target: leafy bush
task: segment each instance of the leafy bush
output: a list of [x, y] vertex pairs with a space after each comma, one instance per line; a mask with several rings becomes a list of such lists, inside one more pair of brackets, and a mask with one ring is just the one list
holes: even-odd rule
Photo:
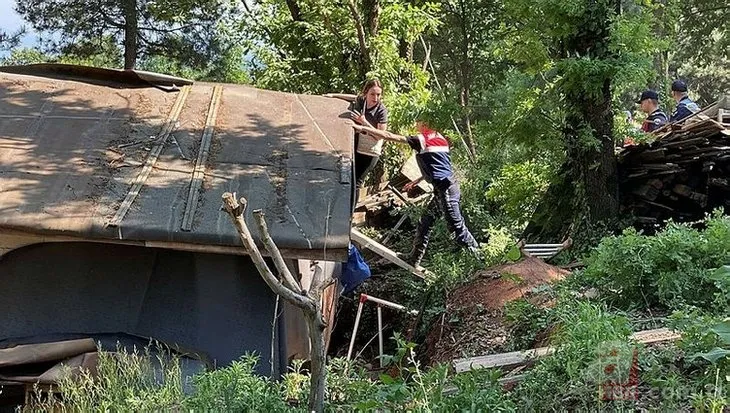
[[523, 225], [527, 223], [541, 200], [551, 181], [553, 172], [549, 164], [535, 160], [528, 160], [518, 163], [505, 165], [501, 170], [499, 175], [492, 183], [487, 193], [487, 198], [497, 203], [504, 214], [517, 225]]
[[596, 404], [597, 383], [591, 381], [594, 377], [590, 375], [599, 358], [601, 349], [605, 348], [606, 343], [626, 343], [630, 332], [628, 319], [609, 312], [605, 307], [596, 304], [563, 297], [554, 310], [558, 328], [553, 336], [556, 351], [553, 356], [540, 359], [533, 370], [528, 373], [524, 381], [518, 385], [513, 396], [526, 411], [585, 410], [595, 410]]
[[45, 399], [41, 396], [40, 391], [36, 388], [36, 396], [27, 410], [33, 411], [64, 412], [148, 411], [157, 411], [174, 410], [182, 407], [184, 398], [182, 374], [179, 359], [160, 350], [161, 354], [153, 358], [148, 350], [142, 353], [136, 351], [128, 352], [122, 348], [114, 353], [99, 351], [98, 370], [96, 374], [83, 369], [78, 376], [67, 375], [59, 382], [58, 391], [60, 399], [53, 397]]
[[[152, 358], [147, 350], [143, 354], [121, 350], [115, 353], [100, 352], [97, 375], [84, 370], [78, 377], [63, 380], [58, 387], [59, 397], [43, 398], [39, 389], [31, 405], [25, 406], [24, 411], [39, 412], [196, 411], [245, 412], [275, 412], [306, 411], [309, 378], [300, 361], [278, 382], [255, 374], [257, 356], [247, 355], [227, 367], [192, 377], [193, 391], [186, 395], [179, 359], [168, 354]], [[462, 374], [450, 380], [445, 365], [425, 370], [415, 358], [415, 344], [406, 342], [396, 336], [398, 350], [395, 355], [387, 357], [388, 371], [377, 377], [349, 361], [338, 359], [330, 360], [325, 410], [334, 412], [379, 410], [384, 411], [515, 411], [515, 405], [503, 395], [501, 387], [497, 382], [498, 372], [488, 371]]]
[[547, 331], [555, 321], [553, 315], [552, 309], [537, 306], [524, 299], [521, 299], [509, 302], [505, 305], [505, 318], [510, 326], [510, 342], [508, 347], [515, 351], [533, 347], [538, 334]]
[[692, 356], [695, 359], [700, 357], [713, 364], [715, 375], [714, 385], [712, 391], [703, 392], [693, 395], [692, 401], [696, 411], [703, 412], [719, 413], [723, 412], [728, 404], [728, 399], [725, 395], [725, 383], [730, 382], [730, 377], [728, 374], [730, 366], [730, 317], [726, 319], [710, 328], [708, 332], [715, 336], [720, 345], [713, 348], [706, 352], [698, 353]]
[[586, 260], [587, 267], [582, 275], [584, 281], [597, 288], [603, 297], [612, 304], [624, 308], [640, 305], [648, 307], [662, 307], [677, 309], [687, 306], [694, 306], [712, 311], [727, 311], [730, 297], [730, 275], [715, 274], [714, 269], [728, 262], [730, 258], [730, 218], [716, 215], [705, 221], [705, 229], [699, 230], [684, 224], [672, 223], [654, 236], [643, 235], [632, 229], [625, 230], [622, 235], [604, 238], [598, 247]]
[[288, 407], [282, 396], [283, 383], [287, 383], [287, 378], [280, 384], [253, 373], [259, 358], [253, 355], [245, 355], [239, 360], [232, 363], [228, 367], [204, 373], [193, 378], [195, 392], [183, 402], [188, 411], [220, 411], [255, 412], [259, 411], [274, 412], [288, 411]]
[[677, 344], [680, 349], [689, 355], [706, 351], [720, 345], [719, 337], [711, 331], [711, 327], [722, 321], [722, 317], [712, 315], [695, 308], [676, 311], [670, 316], [668, 327], [682, 333], [682, 337]]

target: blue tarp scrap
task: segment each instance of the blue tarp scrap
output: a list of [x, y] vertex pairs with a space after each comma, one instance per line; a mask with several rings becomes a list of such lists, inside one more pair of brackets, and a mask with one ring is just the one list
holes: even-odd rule
[[348, 252], [348, 258], [347, 262], [343, 263], [343, 269], [340, 278], [340, 282], [343, 288], [342, 295], [348, 295], [352, 292], [367, 279], [371, 277], [371, 271], [358, 249], [350, 242]]

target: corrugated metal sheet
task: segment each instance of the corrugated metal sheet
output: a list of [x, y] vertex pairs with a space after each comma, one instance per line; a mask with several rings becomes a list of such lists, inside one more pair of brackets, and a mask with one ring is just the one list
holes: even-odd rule
[[[211, 145], [190, 231], [181, 230], [198, 152], [212, 102], [213, 84], [199, 83], [193, 84], [156, 162], [149, 161], [179, 94], [150, 87], [119, 88], [84, 82], [0, 73], [0, 232], [3, 228], [41, 234], [59, 234], [81, 238], [173, 242], [221, 246], [241, 245], [226, 213], [220, 210], [222, 193], [231, 191], [250, 200], [246, 219], [253, 228], [252, 210], [264, 209], [274, 241], [291, 256], [326, 257], [330, 259], [345, 257], [349, 240], [351, 184], [350, 162], [342, 162], [342, 158], [352, 159], [351, 130], [343, 115], [347, 104], [338, 100], [260, 90], [242, 85], [223, 85]], [[108, 226], [136, 181], [144, 181], [129, 210], [115, 226]], [[146, 161], [152, 167], [148, 176], [142, 173]]]

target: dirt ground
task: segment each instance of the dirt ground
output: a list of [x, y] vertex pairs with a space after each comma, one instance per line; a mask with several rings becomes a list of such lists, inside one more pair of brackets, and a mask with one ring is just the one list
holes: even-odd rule
[[[532, 293], [535, 288], [564, 278], [570, 272], [548, 264], [540, 259], [532, 257], [526, 257], [519, 261], [490, 268], [476, 273], [474, 281], [451, 292], [447, 300], [445, 313], [431, 329], [426, 339], [426, 356], [431, 364], [448, 363], [457, 358], [471, 357], [504, 351], [509, 336], [503, 310], [505, 303], [522, 298], [540, 301], [540, 296]], [[546, 301], [539, 305], [550, 305]]]

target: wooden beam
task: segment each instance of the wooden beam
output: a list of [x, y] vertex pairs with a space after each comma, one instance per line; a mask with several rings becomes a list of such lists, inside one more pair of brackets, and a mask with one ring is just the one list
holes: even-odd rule
[[534, 359], [551, 355], [555, 352], [555, 348], [551, 347], [542, 347], [536, 349], [496, 354], [455, 360], [452, 362], [455, 372], [459, 373], [477, 368], [494, 368], [498, 367], [507, 369], [522, 365], [527, 363]]
[[[477, 368], [503, 368], [507, 369], [526, 364], [538, 358], [552, 355], [555, 351], [555, 347], [541, 347], [541, 348], [505, 353], [459, 359], [454, 360], [452, 364], [456, 373], [468, 371]], [[664, 328], [648, 330], [637, 332], [631, 335], [630, 339], [638, 343], [647, 344], [676, 340], [682, 337], [680, 333]]]
[[421, 278], [425, 278], [426, 275], [432, 275], [429, 271], [422, 267], [414, 267], [398, 257], [396, 253], [374, 240], [366, 236], [356, 229], [352, 227], [351, 232], [351, 239], [364, 248], [372, 251], [394, 264]]
[[403, 194], [392, 185], [388, 183], [387, 188], [394, 194], [402, 201], [407, 205], [413, 204], [411, 200], [410, 200]]

